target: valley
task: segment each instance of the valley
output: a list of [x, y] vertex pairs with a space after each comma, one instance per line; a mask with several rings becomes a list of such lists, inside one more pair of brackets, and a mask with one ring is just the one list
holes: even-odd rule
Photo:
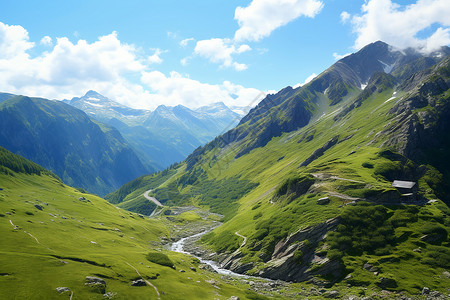
[[[91, 119], [86, 113], [64, 103], [43, 99], [1, 93], [0, 124], [20, 123], [14, 133], [2, 130], [0, 137], [0, 189], [0, 229], [2, 237], [0, 264], [0, 298], [5, 299], [282, 299], [445, 299], [449, 297], [450, 275], [449, 208], [450, 166], [448, 162], [450, 114], [450, 51], [447, 46], [428, 56], [413, 50], [397, 51], [379, 40], [338, 61], [308, 83], [295, 88], [289, 87], [268, 95], [232, 128], [223, 133], [217, 131], [192, 147], [187, 158], [158, 171], [149, 161], [144, 164], [135, 144], [124, 139], [140, 130], [129, 122], [130, 132], [115, 130], [111, 122], [119, 123], [109, 106], [101, 119]], [[79, 130], [82, 142], [73, 155], [64, 157], [65, 165], [56, 160], [59, 154], [48, 154], [37, 133], [55, 129], [54, 120], [59, 120], [63, 129], [74, 123], [91, 131]], [[93, 166], [117, 179], [109, 189], [95, 176], [85, 181], [103, 192], [104, 199], [81, 188], [70, 187], [74, 177], [68, 165], [84, 176]], [[146, 114], [117, 106], [115, 112], [144, 118], [152, 124], [144, 133], [162, 123], [161, 118], [151, 119]], [[86, 102], [113, 103], [91, 90], [83, 97]], [[35, 141], [31, 150], [15, 137], [26, 133]], [[159, 107], [172, 117], [185, 108]], [[72, 148], [80, 143], [65, 139], [63, 130], [59, 138]], [[95, 150], [110, 145], [98, 155]], [[61, 174], [55, 166], [67, 168]], [[91, 105], [90, 115], [98, 112]], [[34, 117], [38, 125], [30, 125]]]

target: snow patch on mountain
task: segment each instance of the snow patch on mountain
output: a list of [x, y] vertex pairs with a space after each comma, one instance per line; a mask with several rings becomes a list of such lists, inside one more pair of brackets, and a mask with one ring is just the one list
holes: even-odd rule
[[383, 66], [383, 68], [384, 72], [389, 74], [393, 69], [395, 65], [395, 63], [391, 64], [387, 64], [384, 62], [380, 60], [378, 60]]

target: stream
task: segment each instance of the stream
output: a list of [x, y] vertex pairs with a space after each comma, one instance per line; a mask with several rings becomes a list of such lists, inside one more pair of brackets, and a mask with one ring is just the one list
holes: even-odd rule
[[189, 241], [194, 239], [198, 239], [203, 235], [211, 231], [212, 230], [207, 230], [184, 238], [182, 238], [176, 242], [175, 242], [170, 246], [170, 250], [176, 252], [190, 255], [198, 259], [199, 259], [202, 264], [206, 264], [212, 267], [218, 274], [225, 275], [236, 276], [238, 277], [249, 278], [249, 276], [233, 272], [227, 269], [225, 269], [218, 265], [218, 263], [214, 261], [204, 259], [184, 250], [184, 245]]

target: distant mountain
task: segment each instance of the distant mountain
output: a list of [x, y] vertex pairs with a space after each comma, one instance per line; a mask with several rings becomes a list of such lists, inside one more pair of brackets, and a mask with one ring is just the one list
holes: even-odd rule
[[117, 128], [135, 149], [144, 162], [151, 168], [162, 169], [182, 160], [196, 148], [210, 141], [218, 135], [235, 126], [239, 121], [241, 116], [220, 102], [216, 103], [193, 110], [181, 105], [170, 107], [162, 105], [158, 107], [153, 111], [129, 108], [103, 96], [94, 91], [88, 91], [84, 96], [74, 98], [65, 102], [84, 111], [91, 117]]
[[80, 187], [97, 194], [103, 195], [117, 188], [128, 181], [154, 170], [145, 168], [135, 153], [116, 129], [107, 125], [92, 120], [82, 111], [59, 101], [21, 96], [13, 96], [6, 94], [0, 94], [0, 98], [9, 98], [0, 103], [0, 146], [35, 162], [57, 174], [64, 182], [73, 186]]

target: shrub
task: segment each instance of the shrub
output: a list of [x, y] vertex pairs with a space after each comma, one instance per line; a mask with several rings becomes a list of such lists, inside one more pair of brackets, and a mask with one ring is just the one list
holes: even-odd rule
[[[349, 207], [341, 214], [341, 224], [337, 227], [335, 232], [328, 235], [327, 240], [331, 250], [328, 252], [328, 256], [337, 254], [336, 250], [340, 252], [352, 255], [359, 255], [363, 252], [374, 253], [375, 250], [386, 247], [386, 245], [396, 243], [394, 229], [389, 219], [389, 215], [385, 207], [378, 205], [370, 205], [362, 203], [358, 205]], [[378, 251], [381, 253], [386, 251]]]
[[370, 168], [370, 169], [374, 168], [374, 165], [371, 163], [365, 162], [361, 165], [365, 168]]
[[294, 198], [306, 193], [307, 191], [315, 181], [313, 175], [308, 175], [304, 176], [297, 176], [289, 178], [282, 183], [277, 189], [275, 193], [275, 197], [280, 197], [284, 195], [290, 195], [292, 194]]
[[397, 161], [387, 161], [376, 165], [374, 172], [375, 175], [380, 175], [387, 179], [387, 180], [392, 181], [396, 179], [396, 178], [400, 176], [403, 170], [401, 162]]
[[422, 260], [423, 263], [426, 264], [436, 267], [440, 267], [442, 268], [449, 269], [450, 267], [450, 249], [449, 249], [445, 247], [433, 246], [429, 246], [428, 250]]
[[294, 259], [297, 263], [302, 264], [303, 262], [303, 252], [300, 250], [296, 250], [293, 255]]
[[262, 213], [261, 212], [257, 213], [257, 214], [253, 216], [253, 220], [255, 220], [261, 217], [262, 217]]
[[174, 266], [173, 262], [170, 259], [166, 254], [159, 252], [151, 252], [147, 254], [146, 259], [151, 262], [164, 266], [167, 266], [173, 268]]

